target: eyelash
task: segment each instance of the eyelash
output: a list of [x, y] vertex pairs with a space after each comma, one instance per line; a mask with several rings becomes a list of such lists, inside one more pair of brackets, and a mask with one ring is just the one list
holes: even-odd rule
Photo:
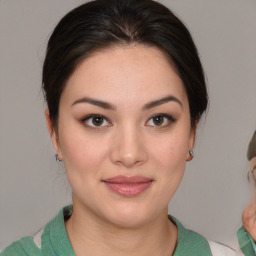
[[[81, 122], [85, 124], [85, 125], [89, 127], [96, 128], [107, 127], [112, 125], [108, 119], [104, 116], [99, 114], [90, 114], [92, 115], [87, 115], [87, 116], [81, 119]], [[103, 123], [106, 122], [108, 122], [108, 125], [101, 126], [93, 125], [88, 124], [89, 120], [91, 119], [92, 122], [93, 118], [97, 118], [95, 117], [101, 118], [103, 119]]]
[[[168, 114], [163, 113], [159, 113], [154, 115], [145, 123], [148, 123], [149, 121], [154, 119], [155, 118], [160, 117], [168, 120], [167, 121], [169, 123], [162, 125], [163, 124], [159, 125], [148, 125], [150, 126], [157, 127], [161, 128], [159, 127], [166, 127], [170, 125], [172, 123], [174, 123], [178, 120], [176, 119], [172, 116]], [[163, 121], [165, 122], [167, 120]]]
[[[81, 122], [85, 124], [85, 125], [89, 127], [96, 128], [107, 127], [112, 126], [111, 122], [104, 116], [99, 114], [90, 114], [92, 115], [87, 115], [87, 116], [81, 119]], [[145, 123], [149, 126], [154, 127], [166, 127], [170, 125], [171, 123], [175, 123], [177, 120], [172, 116], [168, 114], [160, 113], [154, 115]], [[163, 124], [157, 125], [148, 125], [149, 121], [152, 120], [157, 117], [167, 119], [167, 122], [169, 123], [162, 125]], [[93, 118], [97, 118], [97, 117], [102, 119], [103, 123], [103, 124], [106, 122], [109, 124], [105, 125], [98, 125], [88, 124], [90, 119], [92, 123], [93, 122]], [[162, 121], [165, 122], [166, 122], [166, 120]]]

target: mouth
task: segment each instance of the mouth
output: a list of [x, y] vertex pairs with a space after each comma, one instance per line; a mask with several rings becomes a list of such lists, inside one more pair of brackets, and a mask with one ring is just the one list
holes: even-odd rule
[[134, 176], [130, 177], [122, 176], [116, 176], [111, 178], [103, 180], [103, 183], [113, 192], [119, 195], [126, 197], [134, 197], [139, 195], [149, 188], [152, 184], [154, 180], [147, 178], [143, 176]]

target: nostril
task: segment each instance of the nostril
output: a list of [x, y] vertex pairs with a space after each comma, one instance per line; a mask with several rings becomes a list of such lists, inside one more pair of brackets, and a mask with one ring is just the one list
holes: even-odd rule
[[126, 154], [121, 151], [117, 151], [112, 153], [112, 162], [114, 162], [116, 164], [125, 166], [126, 168], [130, 168], [134, 166], [137, 166], [142, 164], [146, 161], [147, 157], [147, 156], [146, 152], [142, 151], [134, 153], [135, 154], [128, 153]]
[[116, 164], [125, 166], [127, 168], [133, 167], [133, 166], [142, 164], [146, 161], [147, 157], [147, 151], [142, 139], [143, 136], [138, 136], [140, 135], [140, 131], [133, 125], [134, 126], [129, 125], [129, 127], [126, 123], [126, 125], [122, 126], [122, 129], [120, 128], [115, 135], [116, 135], [111, 146], [111, 161]]

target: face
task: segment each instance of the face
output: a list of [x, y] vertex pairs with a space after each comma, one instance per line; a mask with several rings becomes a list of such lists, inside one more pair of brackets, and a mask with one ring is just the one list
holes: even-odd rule
[[249, 169], [252, 170], [254, 168], [256, 168], [256, 156], [252, 158], [249, 162]]
[[82, 62], [70, 78], [61, 96], [59, 109], [58, 136], [54, 131], [51, 135], [56, 152], [64, 163], [69, 182], [72, 188], [74, 206], [76, 210], [110, 223], [121, 226], [136, 226], [153, 220], [161, 216], [166, 217], [168, 203], [178, 187], [183, 176], [186, 160], [189, 156], [189, 152], [193, 147], [195, 130], [191, 128], [188, 99], [182, 82], [163, 53], [158, 48], [142, 46], [121, 46], [97, 52]]
[[255, 198], [256, 188], [256, 157], [254, 157], [249, 161], [248, 168], [248, 179], [250, 183], [250, 187], [252, 191], [251, 191], [254, 195]]

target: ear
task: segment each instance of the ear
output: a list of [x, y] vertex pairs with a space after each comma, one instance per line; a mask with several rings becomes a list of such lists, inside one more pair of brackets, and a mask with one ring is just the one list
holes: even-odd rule
[[50, 117], [49, 113], [49, 109], [48, 108], [45, 110], [45, 114], [46, 122], [49, 134], [51, 138], [52, 143], [56, 154], [58, 154], [59, 160], [62, 160], [63, 158], [57, 134], [54, 128], [53, 127]]
[[193, 150], [195, 144], [196, 136], [197, 129], [199, 121], [200, 120], [196, 119], [194, 125], [195, 126], [191, 126], [190, 136], [189, 143], [189, 150]]

